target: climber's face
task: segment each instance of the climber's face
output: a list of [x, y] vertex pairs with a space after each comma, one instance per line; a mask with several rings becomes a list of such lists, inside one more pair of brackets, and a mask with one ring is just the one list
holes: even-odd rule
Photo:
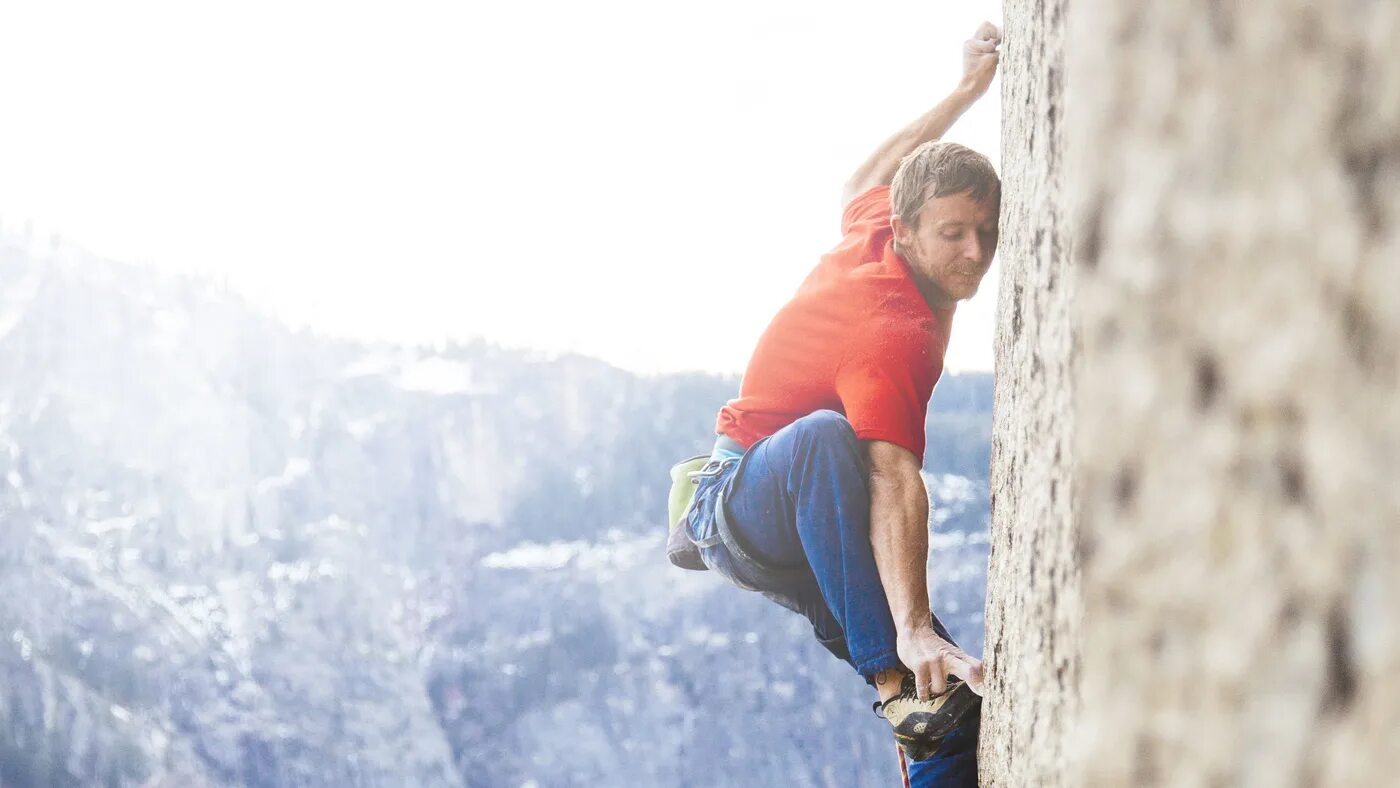
[[917, 225], [912, 227], [896, 215], [891, 221], [900, 253], [913, 271], [927, 297], [932, 301], [942, 301], [946, 305], [972, 297], [976, 292], [993, 259], [998, 237], [999, 197], [978, 203], [967, 192], [929, 199], [920, 209]]

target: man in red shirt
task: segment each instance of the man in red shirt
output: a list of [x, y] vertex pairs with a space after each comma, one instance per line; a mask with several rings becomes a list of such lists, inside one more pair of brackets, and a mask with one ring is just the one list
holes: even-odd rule
[[987, 89], [997, 69], [1000, 31], [985, 22], [964, 46], [964, 76], [952, 94], [882, 145], [847, 183], [840, 245], [824, 256], [789, 303], [780, 309], [758, 342], [736, 398], [723, 407], [717, 419], [715, 453], [697, 477], [697, 497], [684, 526], [706, 567], [811, 619], [818, 641], [871, 681], [901, 746], [911, 759], [937, 765], [914, 773], [926, 784], [976, 784], [975, 741], [983, 663], [960, 650], [931, 612], [926, 579], [928, 498], [921, 474], [926, 408], [941, 369], [956, 303], [974, 295], [992, 260], [997, 238], [1001, 184], [987, 158], [959, 145], [936, 141]]

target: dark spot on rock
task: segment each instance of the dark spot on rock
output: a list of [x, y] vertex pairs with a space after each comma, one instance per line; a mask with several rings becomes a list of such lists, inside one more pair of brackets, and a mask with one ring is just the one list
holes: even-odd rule
[[1127, 466], [1120, 468], [1114, 482], [1114, 498], [1119, 510], [1127, 509], [1135, 500], [1137, 493], [1137, 474], [1135, 469]]
[[1103, 599], [1109, 611], [1116, 613], [1121, 612], [1127, 609], [1129, 605], [1122, 590], [1116, 587], [1111, 587], [1104, 592]]
[[1058, 484], [1058, 480], [1051, 480], [1048, 491], [1050, 503], [1053, 505], [1057, 500]]
[[1294, 629], [1301, 619], [1302, 611], [1302, 606], [1297, 593], [1291, 593], [1286, 597], [1278, 615], [1278, 626], [1281, 631], [1286, 631]]
[[1196, 396], [1195, 400], [1197, 409], [1203, 411], [1208, 410], [1215, 404], [1220, 388], [1220, 375], [1219, 366], [1212, 354], [1205, 352], [1199, 352], [1195, 360], [1195, 386]]
[[1235, 32], [1234, 20], [1232, 15], [1233, 5], [1222, 0], [1216, 0], [1206, 4], [1208, 10], [1207, 17], [1211, 31], [1216, 43], [1220, 45], [1228, 45], [1234, 40]]
[[1327, 673], [1327, 687], [1322, 706], [1323, 712], [1340, 713], [1350, 707], [1354, 701], [1356, 690], [1356, 671], [1349, 629], [1349, 617], [1341, 603], [1335, 603], [1328, 615], [1326, 624], [1328, 644]]
[[1362, 149], [1352, 148], [1343, 151], [1343, 166], [1353, 189], [1354, 209], [1362, 217], [1364, 229], [1369, 236], [1374, 237], [1381, 233], [1385, 224], [1381, 197], [1377, 192], [1377, 174], [1382, 165], [1382, 152], [1377, 148]]
[[1152, 633], [1149, 639], [1149, 649], [1154, 656], [1160, 656], [1165, 650], [1167, 641], [1166, 634], [1160, 629], [1155, 629]]
[[1092, 558], [1096, 550], [1097, 544], [1096, 540], [1091, 536], [1084, 532], [1083, 528], [1076, 528], [1074, 536], [1074, 546], [1075, 554], [1078, 564], [1082, 567], [1086, 565]]
[[1298, 23], [1298, 41], [1301, 49], [1308, 51], [1317, 51], [1321, 46], [1322, 38], [1319, 32], [1322, 28], [1322, 20], [1316, 8], [1312, 7], [1298, 8], [1295, 13]]
[[1131, 42], [1136, 36], [1142, 27], [1143, 12], [1136, 10], [1137, 6], [1132, 6], [1133, 10], [1125, 11], [1120, 18], [1121, 22], [1116, 32], [1115, 30], [1118, 43], [1124, 43]]
[[1154, 785], [1158, 782], [1159, 771], [1152, 745], [1145, 735], [1140, 734], [1136, 740], [1133, 772], [1134, 776], [1132, 784], [1136, 786], [1147, 786]]
[[[1319, 773], [1318, 760], [1310, 759], [1304, 762], [1296, 776], [1295, 786], [1299, 788], [1311, 788], [1322, 783]], [[1219, 788], [1226, 788], [1230, 783], [1221, 783]]]
[[1096, 270], [1102, 250], [1102, 229], [1104, 205], [1102, 195], [1098, 195], [1093, 201], [1083, 217], [1077, 234], [1076, 255], [1079, 264], [1089, 270]]
[[1368, 372], [1384, 371], [1379, 369], [1376, 337], [1378, 332], [1368, 311], [1361, 304], [1355, 295], [1348, 295], [1342, 299], [1340, 312], [1348, 348], [1358, 365]]
[[1283, 454], [1278, 457], [1276, 461], [1285, 498], [1291, 504], [1298, 505], [1306, 503], [1308, 495], [1305, 475], [1298, 456], [1291, 454]]
[[1022, 285], [1016, 284], [1013, 290], [1012, 308], [1011, 327], [1013, 340], [1018, 339], [1020, 335], [1023, 325], [1021, 308], [1022, 302]]
[[1373, 111], [1374, 100], [1366, 93], [1366, 86], [1370, 84], [1366, 57], [1359, 48], [1350, 52], [1346, 58], [1346, 75], [1339, 84], [1341, 93], [1338, 112], [1334, 122], [1333, 137], [1340, 142], [1341, 162], [1344, 173], [1352, 187], [1354, 208], [1363, 221], [1366, 232], [1374, 238], [1384, 230], [1383, 196], [1378, 192], [1378, 174], [1390, 158], [1400, 158], [1400, 146], [1386, 147], [1380, 143], [1361, 138], [1362, 130]]
[[1116, 316], [1108, 316], [1099, 323], [1098, 330], [1098, 342], [1105, 347], [1111, 346], [1117, 342], [1121, 335], [1121, 324]]

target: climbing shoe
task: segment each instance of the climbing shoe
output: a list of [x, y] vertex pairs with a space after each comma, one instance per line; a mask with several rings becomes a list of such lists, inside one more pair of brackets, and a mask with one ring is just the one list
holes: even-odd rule
[[917, 698], [915, 679], [912, 673], [905, 673], [902, 680], [900, 693], [886, 701], [874, 703], [875, 714], [889, 721], [893, 728], [897, 742], [908, 758], [917, 761], [926, 760], [936, 753], [944, 738], [979, 711], [981, 699], [964, 681], [950, 680], [944, 693], [929, 700]]

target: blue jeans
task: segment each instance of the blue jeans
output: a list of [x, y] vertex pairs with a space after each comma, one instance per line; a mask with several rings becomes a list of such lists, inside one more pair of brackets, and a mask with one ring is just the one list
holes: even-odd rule
[[[866, 678], [899, 665], [895, 629], [873, 555], [869, 530], [870, 500], [864, 453], [848, 421], [835, 411], [823, 410], [807, 415], [750, 447], [740, 458], [712, 463], [701, 473], [694, 506], [686, 524], [705, 564], [741, 588], [756, 591], [811, 621], [817, 641]], [[917, 771], [927, 779], [915, 785], [976, 785], [976, 721], [950, 737], [934, 758], [911, 765], [911, 781]], [[934, 628], [951, 643], [951, 637], [935, 616]]]

